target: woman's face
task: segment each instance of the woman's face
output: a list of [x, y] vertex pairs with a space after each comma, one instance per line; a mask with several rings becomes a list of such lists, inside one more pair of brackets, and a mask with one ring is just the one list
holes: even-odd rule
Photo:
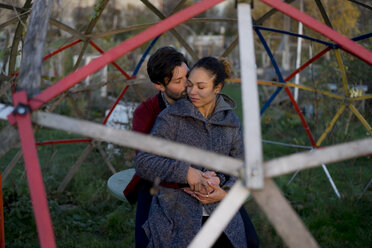
[[[204, 113], [209, 111], [212, 107], [214, 109], [216, 98], [216, 94], [220, 92], [222, 85], [220, 84], [215, 87], [213, 83], [214, 76], [211, 76], [209, 72], [203, 68], [194, 68], [190, 73], [187, 80], [187, 93], [191, 101], [198, 109], [204, 116]], [[207, 113], [208, 116], [211, 113]]]

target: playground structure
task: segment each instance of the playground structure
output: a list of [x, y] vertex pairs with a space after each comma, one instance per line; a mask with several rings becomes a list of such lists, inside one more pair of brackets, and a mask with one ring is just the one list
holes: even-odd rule
[[[239, 42], [241, 60], [244, 128], [251, 131], [245, 134], [247, 157], [245, 163], [188, 147], [129, 132], [116, 130], [85, 121], [43, 112], [35, 111], [79, 82], [109, 63], [113, 64], [129, 82], [133, 80], [142, 62], [140, 62], [130, 77], [114, 60], [128, 53], [133, 49], [148, 41], [153, 40], [143, 57], [146, 55], [161, 34], [169, 30], [176, 33], [172, 28], [222, 1], [203, 1], [178, 12], [185, 1], [181, 1], [175, 9], [175, 14], [167, 18], [148, 1], [141, 1], [163, 20], [105, 53], [91, 40], [87, 39], [85, 35], [90, 33], [108, 1], [101, 1], [100, 12], [91, 22], [84, 36], [59, 22], [59, 25], [79, 39], [45, 56], [44, 60], [80, 42], [84, 42], [84, 47], [90, 45], [104, 55], [75, 71], [54, 85], [35, 95], [39, 87], [40, 73], [37, 69], [37, 64], [41, 65], [42, 57], [43, 39], [35, 36], [36, 25], [45, 32], [49, 17], [41, 14], [42, 9], [49, 9], [52, 1], [34, 1], [27, 37], [38, 40], [37, 49], [31, 49], [25, 46], [23, 57], [29, 59], [22, 61], [17, 88], [13, 90], [14, 108], [3, 105], [0, 112], [2, 117], [7, 117], [12, 124], [17, 123], [23, 151], [40, 242], [43, 247], [55, 247], [54, 236], [48, 209], [37, 156], [31, 123], [31, 110], [33, 122], [42, 126], [68, 131], [90, 137], [85, 139], [43, 142], [42, 144], [84, 142], [90, 143], [61, 184], [58, 190], [62, 192], [91, 149], [97, 146], [111, 171], [115, 171], [97, 140], [143, 150], [186, 161], [208, 168], [222, 171], [240, 177], [243, 183], [238, 183], [230, 192], [219, 208], [191, 245], [195, 247], [211, 245], [224, 227], [221, 223], [228, 223], [227, 212], [233, 214], [241, 205], [250, 192], [273, 224], [288, 246], [293, 247], [303, 246], [316, 247], [316, 243], [270, 178], [295, 171], [349, 158], [372, 153], [372, 139], [356, 141], [281, 158], [263, 162], [260, 133], [257, 93], [257, 86], [247, 82], [257, 82], [251, 78], [255, 73], [254, 61], [253, 39], [246, 27], [251, 27], [249, 7], [244, 3], [238, 3], [239, 16], [238, 20], [240, 36], [224, 51], [223, 56], [229, 53]], [[278, 87], [261, 110], [261, 115], [284, 87], [304, 126], [312, 147], [319, 148], [341, 114], [348, 108], [355, 114], [371, 135], [372, 131], [368, 123], [354, 106], [353, 102], [372, 98], [372, 96], [355, 96], [350, 92], [339, 52], [341, 48], [372, 66], [372, 53], [353, 42], [370, 37], [371, 33], [349, 40], [331, 29], [331, 25], [320, 1], [316, 1], [328, 26], [313, 19], [289, 5], [280, 1], [267, 0], [263, 1], [274, 8], [271, 12], [255, 22], [253, 28], [269, 55], [278, 77], [279, 83], [259, 81], [259, 84], [273, 85]], [[275, 8], [279, 10], [336, 42], [335, 44], [318, 40], [327, 47], [284, 79], [261, 32], [268, 29], [258, 25], [275, 12]], [[288, 87], [295, 87], [320, 93], [341, 100], [341, 106], [332, 121], [317, 141], [315, 139]], [[287, 82], [306, 67], [331, 50], [335, 53], [342, 74], [345, 96], [340, 96], [332, 93], [292, 84]], [[16, 131], [9, 126], [0, 133], [5, 138], [1, 139], [0, 154], [4, 154], [16, 140]], [[108, 114], [101, 124], [105, 124], [116, 105], [130, 86], [126, 85]], [[179, 41], [196, 61], [197, 57], [187, 43]], [[61, 96], [47, 111], [52, 111], [65, 95]], [[297, 35], [303, 39], [312, 38], [302, 35]], [[12, 87], [11, 83], [2, 89]], [[50, 18], [50, 23], [58, 23]], [[224, 166], [229, 163], [229, 170]], [[169, 148], [165, 153], [164, 147]], [[241, 174], [244, 167], [245, 174]], [[182, 40], [181, 36], [174, 35]]]

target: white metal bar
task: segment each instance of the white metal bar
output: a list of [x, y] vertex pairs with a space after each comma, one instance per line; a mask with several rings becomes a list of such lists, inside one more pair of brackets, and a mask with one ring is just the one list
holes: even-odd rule
[[[300, 36], [297, 41], [297, 51], [296, 64], [296, 68], [298, 68], [300, 67], [301, 59], [302, 43], [302, 39]], [[298, 30], [298, 34], [301, 35], [303, 34], [303, 26], [302, 22], [299, 22]], [[295, 87], [294, 91], [294, 98], [297, 103], [298, 100], [299, 89]], [[298, 85], [299, 83], [300, 78], [300, 74], [298, 72], [295, 76], [295, 84]], [[303, 11], [303, 0], [300, 0], [300, 10]]]
[[372, 177], [364, 188], [359, 198], [358, 197], [358, 201], [362, 198], [364, 194], [367, 190], [371, 184], [372, 182]]
[[241, 86], [242, 90], [242, 97], [243, 119], [244, 128], [243, 132], [244, 136], [245, 154], [245, 184], [250, 188], [255, 189], [259, 189], [263, 188], [264, 176], [262, 165], [262, 153], [261, 130], [260, 123], [259, 104], [257, 83], [255, 57], [254, 49], [252, 25], [250, 5], [245, 3], [238, 3], [238, 20], [239, 40], [241, 75], [242, 82]]
[[340, 194], [330, 174], [326, 166], [324, 165], [326, 164], [322, 164], [322, 167], [332, 187], [335, 193], [339, 199], [341, 198]]
[[[323, 163], [322, 166], [322, 167], [327, 177], [327, 178], [331, 185], [335, 193], [340, 200], [340, 196], [341, 197], [339, 192], [329, 172], [327, 168]], [[297, 170], [293, 175], [287, 184], [287, 186], [289, 186], [298, 174], [300, 171], [301, 170]]]
[[226, 196], [201, 229], [193, 240], [188, 247], [191, 248], [197, 248], [212, 247], [212, 246], [242, 205], [249, 195], [250, 194], [249, 190], [242, 185], [241, 181], [237, 181]]
[[313, 149], [313, 147], [311, 146], [297, 145], [293, 144], [289, 144], [281, 142], [266, 140], [263, 139], [262, 142], [265, 143], [279, 145], [283, 146], [296, 148], [309, 149]]
[[293, 181], [300, 171], [301, 170], [297, 170], [292, 176], [290, 180], [288, 181], [287, 186], [289, 186]]

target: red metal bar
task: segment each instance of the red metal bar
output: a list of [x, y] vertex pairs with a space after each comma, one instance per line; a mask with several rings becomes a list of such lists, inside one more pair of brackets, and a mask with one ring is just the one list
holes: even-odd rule
[[111, 49], [95, 60], [68, 75], [63, 79], [46, 89], [29, 101], [29, 104], [32, 110], [36, 110], [55, 97], [69, 89], [84, 79], [89, 75], [97, 71], [109, 63], [124, 55], [148, 41], [189, 19], [199, 14], [225, 0], [204, 0], [180, 11], [158, 23], [146, 30], [132, 37], [115, 47]]
[[2, 187], [2, 183], [1, 172], [0, 174], [0, 219], [1, 217], [0, 224], [0, 248], [5, 248], [5, 237], [4, 224], [4, 220], [3, 203], [3, 196]]
[[284, 2], [277, 0], [260, 0], [270, 6], [299, 21], [310, 28], [318, 32], [332, 40], [336, 43], [340, 45], [341, 49], [346, 51], [367, 63], [367, 64], [372, 65], [372, 52], [357, 43], [342, 35], [337, 32], [331, 28], [297, 9], [294, 7]]
[[119, 96], [116, 100], [114, 104], [111, 108], [109, 112], [106, 116], [102, 123], [103, 124], [105, 125], [107, 122], [110, 116], [114, 109], [121, 99], [126, 92], [128, 90], [129, 86], [126, 86], [123, 90]]
[[[111, 108], [109, 112], [106, 116], [104, 120], [103, 121], [104, 126], [107, 122], [107, 121], [111, 115], [114, 109], [121, 99], [126, 92], [129, 87], [130, 86], [126, 86], [123, 90], [119, 96], [116, 100], [114, 104]], [[132, 78], [118, 65], [115, 61], [111, 63], [116, 67], [114, 68], [116, 68], [128, 79]], [[97, 50], [102, 54], [105, 52], [97, 46], [93, 41], [89, 41], [90, 44]]]
[[76, 40], [72, 42], [64, 46], [63, 46], [52, 52], [43, 57], [43, 61], [44, 61], [57, 54], [63, 51], [68, 48], [73, 46], [81, 42], [81, 40]]
[[58, 144], [62, 144], [79, 143], [88, 143], [92, 141], [92, 139], [86, 138], [79, 138], [77, 139], [71, 139], [59, 140], [43, 141], [39, 141], [35, 143], [38, 146], [51, 145]]
[[[18, 127], [22, 149], [27, 175], [33, 209], [40, 243], [42, 248], [55, 248], [56, 246], [54, 233], [47, 200], [41, 171], [33, 133], [30, 112], [23, 115], [17, 114], [15, 117]], [[13, 100], [15, 108], [20, 103], [27, 104], [27, 98], [25, 90], [13, 94]]]
[[291, 74], [284, 80], [287, 81], [288, 81], [293, 78], [296, 74], [300, 72], [304, 69], [309, 65], [318, 59], [330, 50], [330, 47], [328, 47], [322, 51], [312, 58], [305, 63]]
[[[299, 107], [290, 90], [288, 87], [285, 87], [285, 90], [291, 101], [301, 121], [308, 136], [313, 147], [317, 147], [316, 144], [315, 140], [311, 132], [310, 128], [305, 119]], [[294, 76], [305, 68], [316, 60], [322, 56], [330, 50], [330, 47], [328, 47], [309, 60], [296, 70], [286, 78], [285, 77], [284, 81], [288, 81], [294, 77]]]
[[[114, 61], [110, 64], [114, 64], [112, 65], [119, 70], [127, 79], [131, 79], [131, 78], [118, 64]], [[89, 41], [90, 44], [98, 51], [102, 54], [104, 54], [104, 51], [99, 47], [92, 41]]]
[[310, 128], [305, 119], [299, 107], [290, 90], [288, 87], [285, 87], [285, 90], [291, 101], [296, 111], [299, 116], [307, 134], [309, 138], [311, 143], [314, 148], [317, 147], [316, 144], [316, 143], [312, 134]]

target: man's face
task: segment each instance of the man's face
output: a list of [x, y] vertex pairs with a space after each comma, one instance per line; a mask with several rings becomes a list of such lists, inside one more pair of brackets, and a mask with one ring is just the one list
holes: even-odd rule
[[168, 102], [172, 104], [179, 99], [185, 97], [186, 95], [186, 85], [187, 79], [186, 77], [189, 69], [185, 63], [183, 63], [179, 66], [175, 67], [172, 73], [172, 78], [164, 88], [163, 92], [164, 92]]

